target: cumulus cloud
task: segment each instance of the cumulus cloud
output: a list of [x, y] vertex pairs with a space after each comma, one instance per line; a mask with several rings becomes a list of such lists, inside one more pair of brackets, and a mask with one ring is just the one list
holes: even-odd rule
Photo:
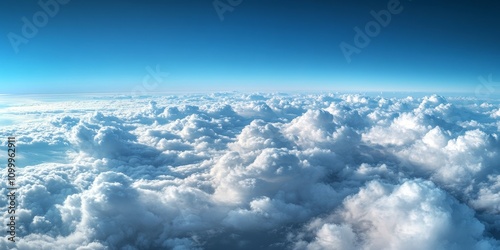
[[[305, 95], [216, 93], [208, 95], [165, 96], [133, 98], [120, 96], [43, 99], [1, 108], [0, 113], [16, 123], [4, 123], [0, 126], [1, 142], [5, 144], [6, 136], [16, 135], [19, 150], [17, 228], [18, 240], [14, 243], [0, 237], [0, 248], [5, 249], [469, 249], [500, 249], [500, 229], [499, 120], [498, 103], [432, 95], [421, 97], [386, 97], [351, 94], [323, 94]], [[4, 222], [8, 221], [7, 196], [2, 196], [0, 206]]]
[[482, 238], [484, 227], [474, 216], [473, 210], [453, 198], [430, 182], [418, 179], [403, 182], [397, 185], [386, 184], [376, 180], [369, 183], [356, 194], [346, 198], [341, 209], [328, 217], [315, 219], [306, 226], [306, 232], [312, 233], [314, 237], [311, 242], [300, 241], [294, 246], [298, 249], [304, 248], [311, 249], [466, 249], [493, 249], [496, 243], [491, 240]]

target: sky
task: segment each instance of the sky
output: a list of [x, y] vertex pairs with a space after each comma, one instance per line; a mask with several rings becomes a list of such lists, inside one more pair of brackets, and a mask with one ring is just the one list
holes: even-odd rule
[[[497, 32], [500, 25], [499, 2], [494, 0], [466, 1], [364, 1], [232, 0], [205, 1], [157, 0], [100, 1], [92, 0], [52, 0], [30, 1], [5, 0], [0, 2], [0, 31], [3, 35], [0, 41], [0, 94], [83, 93], [112, 92], [129, 93], [238, 91], [391, 91], [458, 92], [473, 93], [482, 82], [477, 78], [492, 76], [493, 82], [500, 78], [500, 37]], [[356, 47], [356, 26], [366, 35], [366, 26], [372, 27], [370, 40]], [[381, 13], [381, 21], [388, 20], [383, 26], [372, 13]], [[341, 44], [350, 46], [350, 55], [341, 49]], [[385, 18], [384, 13], [390, 13], [390, 20]]]

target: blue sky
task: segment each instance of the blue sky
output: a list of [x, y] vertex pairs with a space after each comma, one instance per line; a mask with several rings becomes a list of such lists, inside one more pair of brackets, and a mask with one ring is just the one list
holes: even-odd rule
[[[500, 38], [497, 34], [500, 25], [499, 4], [494, 1], [417, 1], [402, 0], [399, 5], [400, 13], [391, 14], [391, 19], [358, 54], [351, 54], [349, 63], [339, 46], [343, 42], [354, 45], [355, 27], [365, 28], [367, 23], [375, 20], [370, 12], [387, 11], [389, 1], [311, 1], [244, 0], [223, 14], [224, 20], [220, 20], [212, 1], [149, 0], [109, 1], [94, 1], [73, 0], [64, 5], [58, 4], [59, 8], [27, 43], [12, 45], [12, 34], [23, 36], [23, 16], [32, 21], [43, 8], [35, 1], [4, 0], [0, 4], [1, 30], [4, 35], [0, 42], [1, 53], [0, 62], [0, 93], [130, 92], [138, 88], [144, 88], [144, 80], [150, 74], [147, 68], [158, 69], [164, 73], [159, 83], [150, 78], [148, 91], [238, 91], [337, 90], [460, 92], [473, 92], [479, 82], [477, 77], [492, 74], [494, 79], [500, 79]], [[228, 6], [227, 0], [219, 0]]]

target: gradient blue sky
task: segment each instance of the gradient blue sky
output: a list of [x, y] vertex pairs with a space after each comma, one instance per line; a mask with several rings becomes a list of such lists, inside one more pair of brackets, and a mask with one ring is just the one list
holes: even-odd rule
[[479, 82], [478, 77], [491, 75], [500, 81], [500, 18], [498, 1], [419, 1], [400, 0], [403, 12], [392, 16], [391, 22], [358, 54], [353, 54], [351, 63], [347, 63], [339, 47], [340, 42], [353, 43], [355, 25], [364, 28], [365, 24], [373, 19], [369, 12], [387, 9], [387, 1], [311, 1], [245, 0], [232, 11], [224, 13], [224, 21], [220, 20], [211, 1], [165, 0], [128, 0], [116, 1], [74, 0], [60, 7], [60, 11], [25, 44], [19, 45], [17, 54], [8, 39], [9, 32], [22, 35], [23, 15], [29, 19], [42, 8], [34, 1], [2, 0], [0, 4], [0, 27], [3, 37], [0, 41], [0, 93], [130, 92], [142, 82], [147, 73], [146, 67], [157, 67], [170, 74], [153, 91], [260, 91], [315, 90], [342, 91], [346, 90], [383, 91], [473, 92]]

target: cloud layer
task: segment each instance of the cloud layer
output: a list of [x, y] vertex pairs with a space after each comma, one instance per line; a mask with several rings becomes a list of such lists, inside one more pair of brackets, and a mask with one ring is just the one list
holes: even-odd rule
[[[463, 98], [446, 98], [439, 96], [393, 98], [347, 94], [323, 94], [309, 95], [216, 93], [218, 94], [135, 98], [124, 96], [56, 99], [29, 102], [23, 105], [11, 105], [0, 110], [11, 122], [0, 127], [2, 144], [8, 135], [17, 135], [19, 151], [18, 162], [25, 167], [19, 170], [17, 222], [19, 239], [15, 244], [0, 238], [1, 249], [212, 249], [500, 249], [500, 231], [499, 104]], [[6, 196], [1, 196], [0, 205], [4, 221], [8, 221]]]

